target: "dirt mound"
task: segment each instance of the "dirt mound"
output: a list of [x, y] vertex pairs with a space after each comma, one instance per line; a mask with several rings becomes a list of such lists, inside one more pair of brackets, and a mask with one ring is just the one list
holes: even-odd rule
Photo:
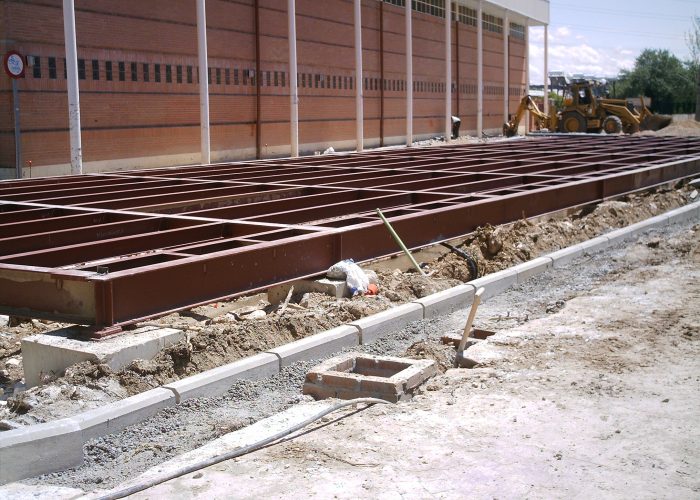
[[421, 340], [410, 346], [405, 352], [404, 357], [415, 359], [431, 359], [436, 362], [439, 372], [443, 373], [447, 370], [454, 367], [454, 363], [456, 352], [455, 348], [450, 345], [446, 345], [436, 340]]

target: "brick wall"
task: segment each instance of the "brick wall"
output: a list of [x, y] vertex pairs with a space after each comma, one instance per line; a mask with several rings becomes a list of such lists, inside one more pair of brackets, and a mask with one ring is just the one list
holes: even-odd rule
[[[199, 150], [199, 99], [195, 2], [183, 0], [119, 0], [76, 0], [76, 10], [83, 159], [110, 168], [127, 159], [157, 157], [165, 163], [196, 157]], [[207, 5], [212, 159], [218, 161], [256, 154], [256, 78], [261, 78], [261, 140], [263, 156], [289, 154], [289, 77], [286, 3], [278, 0], [259, 0], [261, 73], [255, 74], [254, 8], [252, 0], [208, 0]], [[36, 167], [69, 164], [69, 146], [61, 0], [6, 0], [0, 10], [0, 24], [7, 33], [0, 45], [31, 56], [26, 78], [19, 81], [23, 159]], [[301, 147], [354, 141], [355, 97], [353, 9], [351, 0], [297, 0], [297, 28]], [[366, 142], [379, 143], [382, 115], [384, 138], [401, 138], [405, 133], [405, 9], [373, 0], [363, 1], [363, 57]], [[444, 19], [414, 12], [414, 133], [418, 136], [444, 133]], [[453, 35], [453, 112], [463, 119], [463, 131], [476, 128], [476, 27], [456, 22]], [[484, 31], [484, 127], [500, 129], [502, 123], [503, 34]], [[0, 80], [0, 167], [15, 167], [10, 82], [4, 74]], [[513, 110], [525, 89], [525, 48], [523, 40], [511, 36], [509, 65], [511, 104]], [[382, 76], [380, 41], [383, 32], [383, 68]]]

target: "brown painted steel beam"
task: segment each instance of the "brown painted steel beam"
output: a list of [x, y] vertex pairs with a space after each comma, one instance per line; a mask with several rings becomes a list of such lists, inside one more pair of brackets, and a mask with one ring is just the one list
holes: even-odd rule
[[464, 235], [484, 223], [498, 224], [582, 204], [700, 174], [700, 140], [695, 138], [587, 136], [516, 140], [473, 145], [401, 149], [216, 165], [155, 169], [106, 174], [0, 182], [0, 312], [77, 322], [107, 331], [112, 327], [322, 272], [338, 260], [351, 257], [360, 262], [399, 251], [373, 210], [380, 207], [409, 247], [415, 248]]

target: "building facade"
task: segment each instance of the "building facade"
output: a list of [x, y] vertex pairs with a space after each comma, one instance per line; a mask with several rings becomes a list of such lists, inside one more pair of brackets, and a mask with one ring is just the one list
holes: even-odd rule
[[[198, 71], [196, 0], [75, 0], [75, 12], [83, 163], [86, 172], [196, 163], [200, 162], [200, 80], [209, 83], [211, 162], [290, 155], [290, 72], [287, 0], [210, 0], [206, 1], [207, 71]], [[363, 132], [365, 148], [406, 142], [406, 9], [403, 0], [365, 0], [361, 1], [362, 81], [356, 81], [353, 0], [296, 0], [297, 83], [299, 100], [299, 152], [306, 154], [332, 146], [337, 150], [354, 150], [356, 135], [356, 86], [363, 86]], [[16, 161], [15, 136], [19, 136], [23, 177], [70, 173], [67, 77], [62, 0], [3, 0], [0, 21], [2, 54], [13, 49], [28, 57], [25, 77], [16, 81], [19, 112], [19, 135], [15, 127], [11, 81], [4, 73], [0, 78], [0, 167], [14, 176]], [[548, 1], [482, 1], [482, 118], [484, 131], [500, 132], [507, 106], [513, 110], [527, 90], [527, 26], [544, 22], [531, 17], [525, 4], [534, 4], [533, 12], [548, 12]], [[412, 12], [413, 132], [416, 139], [444, 135], [446, 109], [445, 0], [414, 0]], [[451, 112], [462, 120], [462, 131], [473, 133], [477, 128], [479, 2], [451, 2]]]

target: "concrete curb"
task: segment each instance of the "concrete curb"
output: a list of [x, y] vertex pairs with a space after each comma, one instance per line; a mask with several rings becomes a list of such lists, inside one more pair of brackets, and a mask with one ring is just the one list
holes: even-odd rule
[[169, 389], [175, 394], [177, 403], [196, 397], [214, 397], [224, 394], [236, 380], [245, 379], [255, 380], [278, 374], [280, 364], [276, 355], [268, 353], [261, 353], [237, 361], [161, 386], [165, 389]]
[[700, 218], [700, 201], [666, 213], [498, 272], [356, 321], [300, 340], [163, 386], [127, 399], [69, 418], [0, 433], [0, 484], [61, 470], [81, 464], [83, 460], [82, 446], [87, 440], [116, 431], [151, 416], [162, 408], [195, 397], [209, 397], [224, 394], [234, 381], [241, 379], [259, 379], [279, 373], [281, 368], [299, 360], [308, 360], [334, 353], [345, 347], [370, 343], [415, 321], [450, 313], [470, 305], [476, 289], [485, 287], [484, 300], [553, 267], [562, 267], [579, 257], [632, 238], [649, 229]]
[[357, 326], [351, 325], [343, 325], [284, 345], [264, 352], [277, 356], [280, 370], [284, 367], [292, 364], [298, 361], [304, 361], [321, 358], [332, 354], [341, 350], [346, 347], [356, 346], [360, 344], [360, 330]]

